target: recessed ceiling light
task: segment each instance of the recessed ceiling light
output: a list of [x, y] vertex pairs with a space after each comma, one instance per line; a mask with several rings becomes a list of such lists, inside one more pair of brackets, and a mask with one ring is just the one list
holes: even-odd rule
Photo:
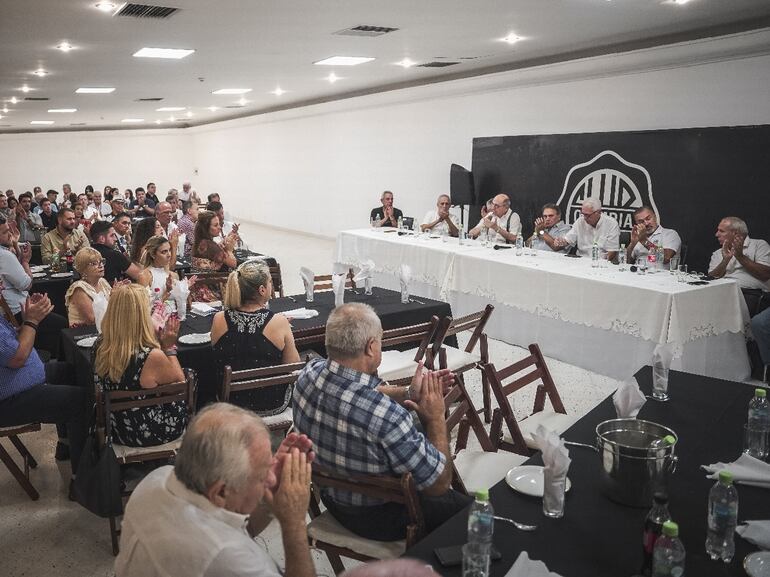
[[666, 1], [662, 3], [666, 4], [683, 5], [684, 5], [690, 2], [692, 0], [666, 0]]
[[158, 125], [162, 123], [162, 120], [158, 119], [156, 121], [155, 119], [155, 124]]
[[207, 108], [209, 111], [214, 112], [220, 109], [216, 106], [211, 106]]
[[132, 118], [125, 118], [120, 121], [123, 123], [139, 123], [144, 122], [144, 119]]
[[500, 40], [509, 44], [514, 44], [520, 41], [526, 39], [514, 33], [510, 33], [505, 37]]
[[50, 120], [38, 120], [34, 121], [31, 121], [30, 124], [33, 125], [49, 125], [54, 124], [54, 121]]
[[99, 10], [105, 12], [110, 12], [116, 8], [116, 4], [112, 2], [105, 1], [101, 1], [97, 3], [96, 2], [95, 7]]
[[315, 65], [344, 66], [351, 66], [369, 62], [375, 60], [375, 58], [369, 57], [335, 56], [314, 62]]
[[179, 59], [185, 58], [196, 51], [192, 49], [156, 48], [144, 47], [133, 54], [134, 57], [145, 58]]
[[191, 111], [187, 111], [186, 113], [186, 117], [189, 118], [191, 118], [193, 116], [193, 112]]
[[278, 96], [279, 96], [283, 95], [286, 91], [280, 88], [281, 87], [277, 87], [270, 93]]
[[167, 119], [171, 122], [175, 122], [176, 120], [177, 119], [173, 116], [171, 116]]
[[63, 52], [68, 52], [74, 48], [72, 45], [65, 41], [56, 46], [57, 49]]
[[173, 107], [161, 107], [157, 109], [156, 110], [156, 111], [161, 112], [172, 112], [181, 111], [185, 110], [185, 107], [175, 107], [171, 106]]
[[4, 116], [0, 115], [0, 119], [4, 118], [2, 117]]
[[20, 88], [20, 89], [23, 93], [27, 93], [31, 91], [31, 89], [26, 85], [25, 85]]
[[404, 68], [409, 68], [417, 64], [416, 63], [416, 62], [406, 57], [400, 61], [395, 63], [395, 64], [400, 66]]
[[39, 77], [43, 77], [47, 75], [48, 73], [47, 71], [41, 68], [36, 70], [31, 74], [38, 76]]
[[341, 77], [339, 77], [333, 72], [331, 72], [326, 78], [327, 81], [332, 84], [341, 79]]
[[239, 95], [247, 93], [253, 90], [249, 88], [222, 88], [224, 89], [219, 89], [212, 92], [212, 94], [219, 95]]
[[115, 91], [115, 87], [79, 87], [75, 92], [79, 94], [106, 94], [111, 93]]
[[11, 96], [10, 102], [13, 104], [17, 104], [18, 100], [14, 95], [12, 98]]
[[2, 110], [3, 113], [6, 114], [10, 111], [9, 110], [7, 107], [4, 107]]
[[75, 108], [61, 108], [59, 109], [48, 109], [49, 114], [50, 113], [73, 113], [77, 111], [77, 109]]

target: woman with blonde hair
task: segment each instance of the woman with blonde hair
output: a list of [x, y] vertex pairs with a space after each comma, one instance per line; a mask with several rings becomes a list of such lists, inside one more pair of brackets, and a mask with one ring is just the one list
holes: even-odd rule
[[[300, 358], [295, 345], [290, 324], [287, 318], [268, 309], [266, 305], [274, 292], [269, 268], [263, 261], [247, 261], [230, 274], [225, 288], [224, 311], [214, 315], [211, 336], [218, 378], [220, 383], [226, 364], [236, 370], [299, 362]], [[276, 386], [257, 391], [234, 394], [230, 402], [251, 409], [263, 417], [282, 413], [290, 403], [292, 390], [286, 386]]]
[[93, 300], [98, 293], [110, 298], [111, 288], [109, 284], [104, 278], [104, 266], [105, 260], [97, 250], [90, 247], [85, 247], [76, 253], [74, 261], [74, 268], [80, 274], [80, 279], [71, 284], [65, 295], [65, 302], [70, 327], [94, 325], [95, 321], [93, 307]]
[[[151, 321], [149, 298], [145, 287], [135, 284], [114, 287], [102, 324], [102, 336], [96, 346], [94, 369], [95, 383], [101, 390], [142, 390], [184, 380], [185, 376], [177, 358], [176, 344], [180, 322], [173, 315], [156, 335]], [[117, 443], [129, 446], [155, 446], [175, 440], [183, 433], [187, 423], [187, 410], [184, 403], [175, 402], [161, 406], [142, 407], [120, 412], [112, 415], [112, 432]]]
[[172, 261], [172, 248], [170, 243], [164, 236], [153, 236], [148, 239], [144, 246], [144, 250], [140, 262], [144, 269], [140, 278], [140, 284], [149, 287], [154, 299], [165, 301], [168, 297], [174, 282], [178, 281], [178, 275], [170, 270], [170, 265]]

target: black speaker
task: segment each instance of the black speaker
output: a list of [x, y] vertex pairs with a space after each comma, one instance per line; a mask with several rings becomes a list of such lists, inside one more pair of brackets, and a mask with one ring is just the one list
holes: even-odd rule
[[474, 182], [472, 173], [461, 166], [456, 164], [452, 164], [450, 170], [450, 196], [452, 205], [471, 205], [475, 204]]

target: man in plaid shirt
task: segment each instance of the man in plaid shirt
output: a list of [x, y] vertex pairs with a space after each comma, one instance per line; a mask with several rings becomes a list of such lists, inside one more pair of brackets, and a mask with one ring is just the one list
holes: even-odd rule
[[[410, 387], [390, 387], [376, 375], [381, 359], [382, 328], [376, 313], [368, 305], [353, 303], [336, 307], [327, 321], [325, 338], [328, 359], [316, 359], [308, 363], [299, 375], [294, 391], [294, 423], [297, 431], [314, 439], [317, 464], [344, 473], [400, 475], [410, 471], [419, 492], [426, 528], [429, 532], [463, 508], [470, 500], [450, 489], [452, 471], [443, 397], [444, 391], [452, 382], [454, 376], [448, 371], [424, 371], [420, 364]], [[325, 506], [342, 525], [363, 537], [387, 541], [404, 538], [407, 519], [404, 506], [341, 490], [325, 489], [321, 495]], [[415, 411], [420, 419], [424, 433], [415, 427], [410, 410]]]

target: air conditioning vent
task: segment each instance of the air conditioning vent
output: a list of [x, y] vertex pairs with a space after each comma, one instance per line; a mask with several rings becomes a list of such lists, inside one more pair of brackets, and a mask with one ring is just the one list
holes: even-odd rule
[[434, 61], [418, 65], [418, 67], [437, 68], [441, 68], [455, 65], [460, 63], [459, 62], [447, 61]]
[[365, 37], [372, 37], [381, 36], [399, 30], [398, 28], [364, 25], [361, 25], [335, 32], [334, 35]]
[[169, 17], [178, 11], [178, 8], [132, 3], [127, 3], [114, 15], [137, 18], [143, 18], [164, 19]]
[[164, 100], [164, 98], [162, 97], [150, 97], [146, 98], [140, 98], [134, 100], [137, 102], [158, 102]]
[[51, 100], [47, 97], [25, 97], [24, 100], [27, 101], [48, 101]]
[[87, 124], [85, 123], [70, 123], [69, 126], [84, 126]]

